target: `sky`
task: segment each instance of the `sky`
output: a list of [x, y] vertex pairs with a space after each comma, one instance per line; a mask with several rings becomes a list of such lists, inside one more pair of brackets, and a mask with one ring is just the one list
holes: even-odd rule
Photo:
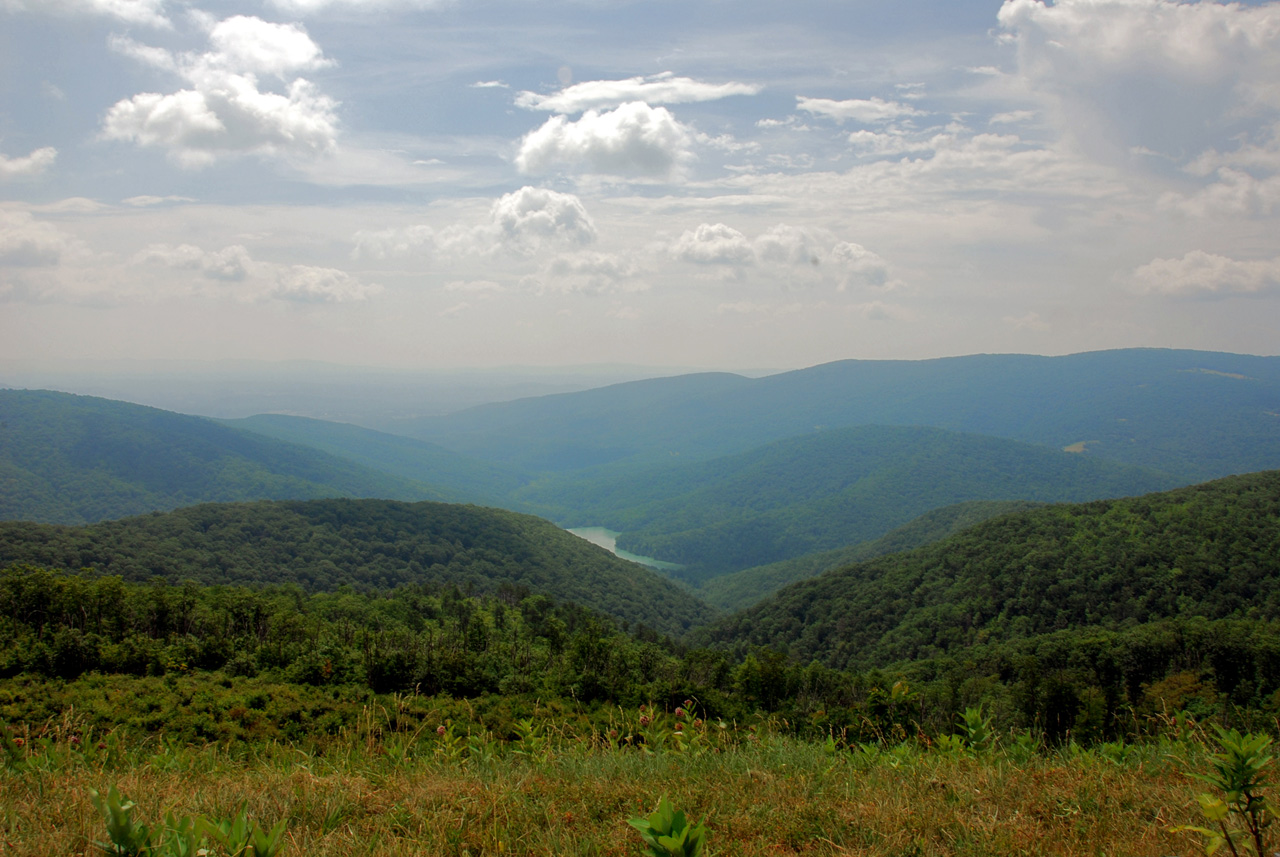
[[925, 358], [985, 352], [1062, 353], [1146, 345], [1277, 355], [1280, 342], [1280, 2], [1229, 3], [1158, 0], [844, 0], [635, 2], [579, 0], [0, 0], [0, 361], [305, 360], [413, 369], [600, 364], [783, 369], [848, 358]]

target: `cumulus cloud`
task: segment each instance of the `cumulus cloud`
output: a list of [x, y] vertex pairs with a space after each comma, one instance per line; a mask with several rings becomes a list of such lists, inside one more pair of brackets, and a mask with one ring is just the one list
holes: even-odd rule
[[576, 195], [527, 186], [495, 200], [490, 212], [490, 223], [498, 231], [502, 245], [523, 252], [533, 252], [544, 243], [590, 244], [597, 239], [597, 230], [585, 208]]
[[652, 107], [643, 102], [631, 102], [607, 112], [588, 110], [579, 120], [571, 121], [562, 115], [553, 117], [540, 127], [523, 138], [515, 162], [520, 172], [528, 174], [546, 173], [558, 166], [580, 167], [591, 173], [659, 178], [676, 176], [683, 165], [692, 159], [691, 146], [696, 136], [663, 107]]
[[6, 180], [40, 175], [44, 172], [55, 162], [57, 155], [57, 149], [49, 146], [32, 151], [28, 156], [11, 158], [0, 154], [0, 180]]
[[1180, 258], [1168, 259], [1158, 258], [1136, 269], [1130, 277], [1140, 291], [1147, 294], [1194, 297], [1225, 297], [1235, 295], [1253, 295], [1270, 294], [1280, 291], [1280, 257], [1258, 260], [1239, 260], [1195, 249]]
[[921, 111], [904, 103], [887, 101], [877, 98], [865, 99], [837, 100], [799, 96], [797, 100], [797, 109], [817, 115], [824, 116], [842, 123], [850, 120], [865, 124], [881, 124], [905, 117], [921, 115]]
[[287, 265], [253, 260], [244, 246], [234, 245], [215, 251], [208, 251], [190, 244], [174, 245], [156, 244], [149, 246], [134, 256], [131, 262], [136, 265], [156, 265], [172, 269], [199, 272], [204, 278], [225, 284], [226, 294], [245, 301], [277, 300], [302, 303], [335, 303], [363, 301], [381, 292], [381, 287], [375, 284], [367, 284], [339, 269], [302, 265]]
[[635, 279], [639, 273], [637, 265], [630, 259], [614, 254], [587, 251], [556, 256], [543, 268], [536, 280], [540, 288], [550, 291], [598, 294], [613, 292], [631, 292], [645, 290], [648, 285]]
[[166, 0], [0, 0], [0, 8], [13, 12], [34, 12], [64, 16], [87, 15], [110, 17], [125, 23], [164, 28], [172, 25], [164, 13]]
[[[303, 77], [293, 77], [299, 72], [319, 69], [329, 64], [318, 47], [300, 26], [269, 23], [254, 17], [236, 16], [212, 24], [209, 30], [210, 51], [176, 54], [119, 37], [112, 42], [117, 50], [150, 65], [180, 75], [190, 87], [170, 94], [142, 93], [113, 105], [103, 121], [102, 137], [166, 149], [176, 162], [191, 167], [206, 165], [223, 156], [237, 154], [280, 155], [314, 155], [331, 151], [337, 143], [336, 102]], [[282, 84], [282, 93], [263, 89], [259, 75], [274, 77]]]
[[366, 284], [338, 269], [302, 265], [280, 266], [276, 272], [272, 284], [264, 293], [264, 297], [296, 302], [315, 303], [336, 303], [362, 301], [381, 292], [383, 288], [375, 284]]
[[693, 230], [685, 231], [671, 246], [671, 252], [679, 260], [701, 264], [738, 265], [754, 264], [756, 251], [744, 234], [722, 223], [711, 224], [703, 223]]
[[737, 95], [754, 95], [760, 92], [761, 86], [734, 82], [713, 84], [675, 76], [670, 71], [654, 75], [618, 80], [588, 81], [572, 85], [554, 94], [546, 95], [525, 91], [518, 94], [515, 104], [526, 109], [568, 114], [618, 107], [631, 102], [644, 102], [648, 104], [673, 104], [710, 101]]
[[152, 244], [134, 256], [134, 262], [138, 264], [157, 264], [180, 269], [197, 270], [210, 279], [226, 281], [241, 281], [246, 279], [253, 264], [246, 248], [240, 245], [233, 245], [218, 251], [207, 251], [190, 244], [176, 245]]
[[375, 231], [360, 231], [354, 236], [356, 257], [387, 259], [424, 251], [441, 256], [481, 256], [504, 252], [519, 256], [533, 256], [547, 246], [586, 245], [597, 241], [597, 232], [594, 222], [577, 196], [546, 189], [527, 186], [494, 200], [484, 221], [476, 224], [456, 224], [439, 229], [426, 224]]
[[890, 284], [889, 266], [881, 257], [859, 244], [836, 239], [828, 231], [794, 227], [788, 224], [775, 225], [752, 240], [737, 230], [722, 223], [712, 224], [703, 223], [695, 229], [686, 231], [669, 246], [670, 253], [679, 260], [706, 265], [763, 266], [776, 272], [781, 268], [800, 269], [816, 282], [833, 282], [839, 291], [855, 286], [885, 287]]
[[0, 266], [25, 267], [45, 267], [57, 265], [68, 251], [79, 247], [75, 239], [52, 224], [35, 219], [30, 213], [22, 211], [11, 211], [0, 209]]

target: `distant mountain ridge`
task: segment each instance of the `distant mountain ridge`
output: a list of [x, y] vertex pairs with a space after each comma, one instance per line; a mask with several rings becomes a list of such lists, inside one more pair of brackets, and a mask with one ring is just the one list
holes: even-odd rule
[[631, 382], [588, 391], [483, 406], [442, 417], [404, 422], [395, 431], [434, 442], [468, 455], [531, 469], [570, 471], [594, 467], [723, 456], [824, 427], [863, 425], [919, 425], [997, 436], [1056, 448], [1081, 447], [1086, 455], [1155, 468], [1190, 482], [1280, 466], [1280, 358], [1182, 350], [1125, 349], [1049, 357], [1026, 355], [980, 355], [912, 361], [841, 361], [754, 379], [713, 373]]

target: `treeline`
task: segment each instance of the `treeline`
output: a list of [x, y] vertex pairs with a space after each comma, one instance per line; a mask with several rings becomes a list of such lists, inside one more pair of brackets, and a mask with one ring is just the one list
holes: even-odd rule
[[[1008, 644], [976, 647], [962, 655], [860, 672], [840, 671], [763, 648], [735, 656], [723, 651], [687, 648], [642, 628], [627, 628], [606, 616], [509, 585], [487, 596], [468, 596], [454, 586], [408, 585], [389, 592], [306, 592], [295, 584], [258, 587], [126, 582], [118, 576], [66, 573], [23, 565], [0, 572], [0, 717], [11, 721], [50, 713], [34, 703], [52, 680], [65, 692], [101, 674], [204, 682], [195, 714], [190, 691], [165, 714], [161, 699], [98, 701], [96, 715], [108, 724], [115, 717], [199, 739], [273, 734], [271, 723], [247, 732], [236, 686], [332, 689], [332, 697], [287, 690], [276, 695], [311, 698], [308, 721], [338, 727], [361, 692], [436, 695], [504, 711], [505, 723], [545, 705], [604, 713], [651, 704], [670, 709], [694, 698], [702, 715], [747, 724], [764, 715], [798, 733], [856, 741], [907, 733], [949, 733], [959, 711], [981, 704], [1002, 728], [1030, 728], [1051, 740], [1104, 738], [1140, 733], [1160, 718], [1182, 710], [1252, 723], [1276, 715], [1280, 686], [1280, 622], [1256, 620], [1170, 620], [1121, 631], [1081, 629]], [[252, 704], [266, 711], [267, 699]]]
[[665, 577], [616, 557], [539, 518], [496, 509], [450, 504], [338, 499], [205, 505], [79, 527], [0, 522], [0, 564], [24, 563], [72, 569], [87, 568], [139, 582], [162, 576], [173, 585], [185, 580], [208, 584], [297, 584], [307, 591], [332, 590], [344, 585], [358, 589], [385, 590], [408, 584], [453, 585], [483, 594], [508, 583], [676, 635], [711, 618], [712, 610]]

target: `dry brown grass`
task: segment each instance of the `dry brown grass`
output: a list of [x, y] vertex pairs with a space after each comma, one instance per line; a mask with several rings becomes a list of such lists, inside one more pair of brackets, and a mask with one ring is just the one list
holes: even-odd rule
[[1095, 756], [1038, 756], [1020, 765], [998, 754], [975, 757], [926, 753], [896, 760], [861, 761], [856, 754], [825, 755], [820, 747], [779, 740], [767, 745], [696, 757], [569, 749], [543, 765], [507, 757], [488, 765], [427, 759], [398, 765], [361, 753], [328, 760], [283, 749], [239, 761], [211, 748], [173, 757], [140, 757], [111, 770], [76, 764], [58, 770], [0, 773], [0, 837], [6, 857], [99, 854], [91, 843], [105, 834], [87, 795], [113, 784], [138, 803], [138, 818], [156, 822], [166, 811], [226, 818], [245, 804], [250, 815], [268, 823], [288, 817], [289, 857], [530, 854], [547, 855], [637, 855], [641, 848], [626, 819], [649, 812], [661, 794], [708, 826], [712, 855], [1127, 855], [1133, 857], [1196, 853], [1195, 841], [1169, 828], [1192, 822], [1195, 787], [1178, 764], [1153, 749], [1119, 765]]

